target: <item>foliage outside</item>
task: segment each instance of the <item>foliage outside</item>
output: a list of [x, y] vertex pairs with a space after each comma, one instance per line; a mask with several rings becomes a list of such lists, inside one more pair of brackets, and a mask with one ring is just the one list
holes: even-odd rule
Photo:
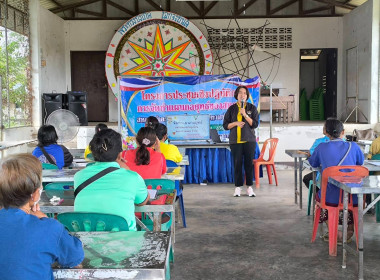
[[[5, 28], [0, 26], [0, 71], [2, 90], [2, 102], [3, 124], [6, 128], [10, 127], [27, 125], [31, 123], [31, 106], [32, 98], [29, 83], [29, 71], [30, 67], [29, 58], [29, 42], [28, 37], [7, 29], [7, 43], [5, 36]], [[8, 100], [7, 87], [7, 83], [9, 86], [9, 98]], [[7, 71], [7, 61], [8, 63], [8, 74]]]

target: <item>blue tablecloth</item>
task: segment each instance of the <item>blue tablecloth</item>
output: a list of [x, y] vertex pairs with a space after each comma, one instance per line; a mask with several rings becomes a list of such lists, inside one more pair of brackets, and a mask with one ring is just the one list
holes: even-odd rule
[[[233, 158], [229, 149], [223, 148], [186, 148], [186, 155], [188, 155], [189, 160], [189, 164], [186, 168], [185, 177], [183, 183], [188, 184], [198, 184], [205, 181], [212, 183], [234, 183], [234, 173]], [[258, 158], [260, 154], [260, 150], [258, 145], [256, 145], [255, 158]], [[260, 167], [260, 177], [262, 177], [262, 170]]]

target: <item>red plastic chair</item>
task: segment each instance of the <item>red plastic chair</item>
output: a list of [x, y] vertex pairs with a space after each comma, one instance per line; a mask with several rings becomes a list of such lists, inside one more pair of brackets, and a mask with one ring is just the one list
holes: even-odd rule
[[[273, 172], [276, 183], [276, 187], [278, 184], [276, 172], [274, 162], [274, 158], [276, 149], [278, 142], [279, 138], [270, 138], [265, 141], [259, 157], [258, 158], [253, 160], [254, 170], [255, 174], [255, 178], [256, 188], [259, 188], [259, 169], [260, 165], [265, 165], [266, 167], [267, 172], [269, 181], [269, 184], [272, 184], [271, 167], [273, 168]], [[269, 156], [268, 160], [264, 160], [264, 156], [267, 146], [268, 144], [269, 146]]]
[[[348, 176], [365, 177], [369, 175], [368, 169], [362, 166], [333, 166], [325, 169], [322, 174], [321, 190], [320, 207], [316, 204], [316, 209], [313, 230], [311, 242], [314, 242], [315, 240], [318, 228], [321, 209], [326, 209], [328, 212], [328, 220], [329, 242], [329, 255], [333, 256], [337, 256], [337, 244], [339, 216], [339, 211], [343, 210], [343, 201], [342, 203], [343, 192], [341, 189], [340, 193], [339, 202], [338, 206], [332, 206], [326, 205], [326, 192], [327, 188], [328, 178], [332, 176]], [[355, 231], [357, 244], [358, 244], [358, 208], [353, 206], [352, 198], [350, 195], [349, 201], [348, 210], [352, 211], [354, 220]], [[349, 172], [343, 172], [343, 170], [353, 170]]]

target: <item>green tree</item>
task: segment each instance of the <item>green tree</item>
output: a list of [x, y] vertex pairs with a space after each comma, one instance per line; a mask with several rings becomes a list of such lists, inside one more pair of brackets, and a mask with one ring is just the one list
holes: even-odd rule
[[[7, 30], [7, 43], [5, 39], [5, 29], [0, 26], [0, 75], [2, 80], [3, 96], [3, 106], [4, 120], [10, 119], [21, 118], [27, 121], [22, 123], [11, 122], [11, 126], [18, 125], [23, 125], [30, 122], [31, 100], [30, 92], [28, 84], [29, 79], [29, 42], [27, 37], [11, 30]], [[15, 109], [9, 117], [7, 107], [10, 106]], [[9, 100], [7, 100], [7, 80], [9, 84]], [[8, 56], [8, 74], [7, 71], [7, 54]], [[21, 111], [23, 116], [17, 113]]]

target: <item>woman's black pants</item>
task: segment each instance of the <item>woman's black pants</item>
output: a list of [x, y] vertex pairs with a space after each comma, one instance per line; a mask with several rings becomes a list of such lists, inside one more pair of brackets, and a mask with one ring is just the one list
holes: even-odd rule
[[243, 186], [244, 180], [242, 170], [243, 162], [244, 160], [244, 166], [246, 185], [251, 187], [253, 184], [253, 161], [255, 153], [256, 142], [244, 142], [246, 143], [231, 144], [230, 147], [234, 162], [234, 176], [235, 186]]

